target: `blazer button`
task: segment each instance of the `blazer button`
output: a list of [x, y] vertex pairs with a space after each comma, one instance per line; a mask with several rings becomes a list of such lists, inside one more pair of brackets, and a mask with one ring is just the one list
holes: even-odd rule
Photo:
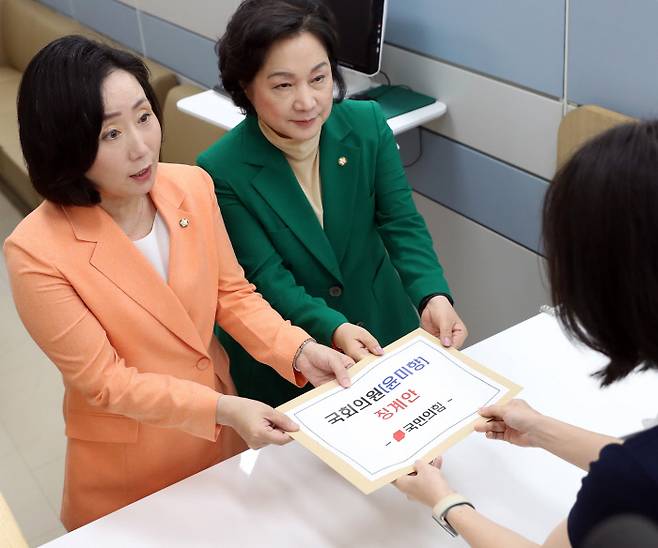
[[202, 358], [197, 362], [196, 367], [200, 370], [204, 370], [208, 368], [210, 364], [210, 360], [206, 358]]
[[338, 286], [333, 286], [329, 288], [329, 295], [333, 297], [340, 297], [342, 294], [342, 289]]

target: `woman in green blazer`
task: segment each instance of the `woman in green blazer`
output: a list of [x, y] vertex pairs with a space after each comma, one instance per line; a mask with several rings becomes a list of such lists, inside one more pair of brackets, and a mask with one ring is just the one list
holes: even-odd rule
[[[222, 82], [236, 104], [248, 114], [244, 121], [199, 156], [197, 163], [212, 175], [224, 219], [237, 255], [249, 279], [280, 314], [305, 330], [322, 343], [335, 345], [356, 360], [369, 353], [381, 354], [381, 348], [421, 325], [448, 345], [461, 346], [468, 332], [452, 306], [452, 299], [424, 221], [415, 208], [394, 138], [376, 102], [341, 100], [345, 87], [335, 57], [336, 39], [331, 16], [322, 3], [314, 0], [244, 0], [234, 15], [218, 45]], [[278, 405], [302, 392], [268, 367], [256, 362], [223, 331], [218, 334], [230, 357], [231, 371], [240, 395]], [[339, 100], [333, 101], [334, 86], [338, 91]]]

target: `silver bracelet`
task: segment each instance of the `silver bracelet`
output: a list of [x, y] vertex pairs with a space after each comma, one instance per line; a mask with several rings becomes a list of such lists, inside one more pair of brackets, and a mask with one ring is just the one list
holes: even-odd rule
[[302, 343], [297, 350], [293, 358], [292, 365], [293, 369], [298, 372], [301, 372], [299, 368], [297, 366], [297, 360], [306, 345], [312, 342], [316, 342], [317, 341], [313, 338], [309, 338], [302, 342]]

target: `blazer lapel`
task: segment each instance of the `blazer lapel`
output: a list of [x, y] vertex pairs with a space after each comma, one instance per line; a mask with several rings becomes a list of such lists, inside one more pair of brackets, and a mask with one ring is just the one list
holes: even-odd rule
[[246, 122], [252, 126], [247, 134], [254, 137], [249, 143], [245, 143], [246, 161], [262, 167], [251, 181], [254, 188], [290, 228], [308, 250], [339, 282], [343, 280], [333, 249], [283, 154], [266, 139], [259, 130], [256, 117], [248, 117]]
[[[207, 350], [202, 343], [199, 333], [175, 292], [160, 276], [113, 220], [101, 207], [64, 207], [77, 239], [97, 243], [89, 260], [90, 264], [117, 286], [127, 295], [173, 333], [193, 348], [204, 354]], [[178, 274], [171, 267], [177, 261], [174, 250], [181, 247], [180, 237], [170, 226], [170, 282]], [[155, 206], [160, 210], [163, 200], [158, 199]], [[162, 216], [167, 220], [170, 216], [169, 211]]]
[[322, 184], [322, 196], [324, 215], [324, 230], [331, 244], [339, 265], [348, 246], [350, 238], [353, 214], [358, 214], [358, 209], [355, 205], [356, 188], [359, 183], [360, 149], [350, 143], [347, 138], [352, 130], [350, 125], [335, 114], [329, 118], [325, 124], [320, 143], [320, 172]]
[[199, 289], [201, 264], [208, 262], [208, 253], [216, 251], [207, 249], [202, 228], [202, 222], [194, 212], [186, 209], [184, 203], [185, 193], [162, 175], [151, 191], [151, 196], [168, 229], [170, 242], [169, 253], [168, 286], [185, 312], [183, 318], [192, 320], [185, 322], [185, 331], [190, 337], [195, 336], [199, 339], [199, 333], [205, 327], [211, 328], [214, 323], [214, 308], [208, 306], [209, 299], [217, 299], [216, 280], [208, 280], [208, 287]]

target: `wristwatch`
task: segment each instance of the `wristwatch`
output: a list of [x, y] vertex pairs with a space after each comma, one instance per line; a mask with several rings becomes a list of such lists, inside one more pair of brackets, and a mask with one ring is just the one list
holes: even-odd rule
[[475, 509], [474, 505], [463, 496], [457, 493], [453, 493], [440, 500], [432, 509], [432, 517], [441, 527], [453, 537], [458, 537], [458, 532], [446, 521], [446, 516], [449, 510], [457, 506], [464, 505], [470, 506], [471, 508]]

